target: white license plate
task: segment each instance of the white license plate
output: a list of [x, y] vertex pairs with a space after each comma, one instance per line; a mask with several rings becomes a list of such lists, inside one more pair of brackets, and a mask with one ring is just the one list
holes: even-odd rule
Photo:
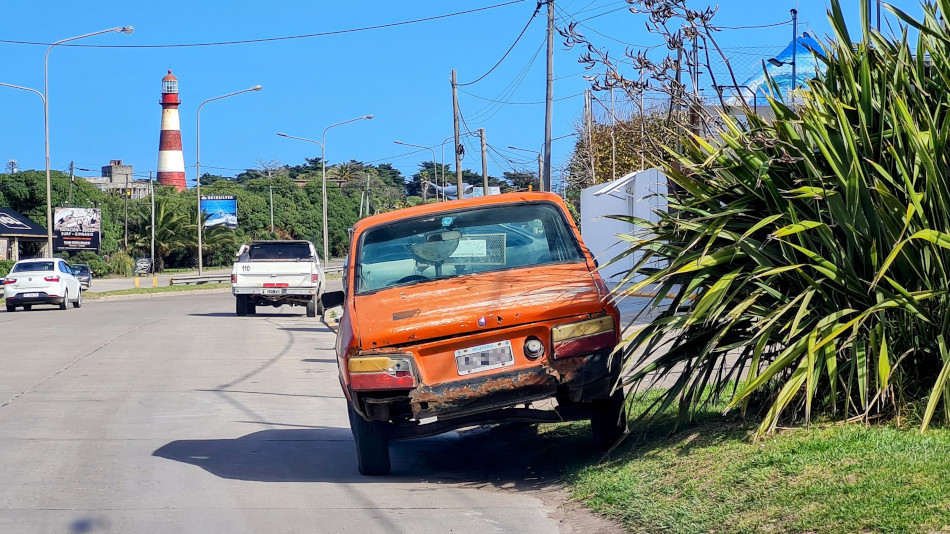
[[514, 365], [513, 355], [510, 341], [504, 341], [491, 343], [454, 351], [459, 375], [466, 375]]
[[278, 295], [282, 294], [282, 290], [280, 289], [264, 289], [262, 294], [269, 295]]
[[24, 293], [23, 296], [25, 298], [35, 298], [39, 297], [39, 293]]

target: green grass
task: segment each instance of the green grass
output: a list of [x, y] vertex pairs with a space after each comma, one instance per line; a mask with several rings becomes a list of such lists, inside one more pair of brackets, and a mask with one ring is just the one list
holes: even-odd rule
[[[602, 464], [595, 458], [566, 468], [565, 481], [574, 498], [635, 532], [696, 533], [702, 532], [731, 533], [771, 532], [778, 533], [924, 532], [950, 531], [950, 463], [946, 460], [950, 444], [950, 430], [935, 430], [926, 432], [887, 425], [878, 426], [817, 424], [810, 429], [783, 430], [758, 443], [749, 439], [756, 425], [738, 418], [707, 411], [692, 424], [673, 433], [673, 415], [648, 428], [633, 427], [630, 437]], [[554, 431], [569, 437], [588, 432], [586, 423], [556, 426]]]
[[160, 293], [165, 293], [207, 290], [229, 288], [231, 287], [230, 283], [221, 283], [215, 284], [207, 283], [209, 284], [185, 285], [135, 288], [93, 293], [87, 292], [83, 292], [83, 298], [89, 300], [93, 300], [105, 297], [119, 295], [138, 295]]

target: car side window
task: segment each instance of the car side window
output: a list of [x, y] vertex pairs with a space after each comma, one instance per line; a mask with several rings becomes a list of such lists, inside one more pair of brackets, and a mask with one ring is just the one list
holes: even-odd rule
[[62, 273], [69, 274], [73, 274], [69, 267], [67, 266], [65, 262], [59, 262], [60, 269]]

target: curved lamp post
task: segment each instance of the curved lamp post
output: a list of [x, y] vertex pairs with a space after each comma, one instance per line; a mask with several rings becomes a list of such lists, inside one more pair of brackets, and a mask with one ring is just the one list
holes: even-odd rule
[[203, 106], [209, 102], [252, 91], [261, 91], [262, 85], [256, 85], [250, 88], [208, 99], [202, 102], [197, 108], [196, 131], [196, 180], [197, 202], [197, 224], [198, 228], [197, 232], [198, 242], [198, 271], [200, 276], [202, 273], [203, 256], [202, 247], [202, 235], [203, 225], [201, 215], [200, 172], [200, 113]]
[[[52, 257], [52, 223], [50, 167], [48, 93], [48, 62], [50, 53], [55, 46], [67, 42], [111, 32], [119, 32], [127, 34], [131, 34], [134, 29], [132, 26], [122, 26], [69, 38], [60, 40], [51, 44], [47, 50], [44, 61], [44, 90], [43, 94], [44, 114], [45, 153], [46, 179], [46, 204], [47, 226], [47, 250], [46, 257]], [[34, 90], [12, 86], [11, 87], [33, 91]]]
[[328, 261], [328, 253], [329, 249], [328, 242], [328, 221], [327, 198], [326, 187], [325, 142], [327, 131], [334, 127], [356, 121], [373, 119], [374, 114], [359, 117], [331, 125], [324, 129], [321, 141], [287, 135], [287, 134], [278, 132], [277, 135], [288, 138], [318, 144], [321, 148], [322, 180], [322, 206], [323, 240], [323, 254], [324, 266]]
[[[434, 147], [430, 147], [403, 142], [397, 140], [393, 142], [400, 145], [415, 147], [423, 149], [429, 149], [432, 153], [433, 168], [433, 172], [435, 179], [437, 185], [438, 182], [438, 172], [435, 154]], [[443, 182], [442, 200], [445, 200], [444, 184]], [[438, 200], [438, 193], [436, 196]], [[424, 188], [427, 189], [427, 186]]]

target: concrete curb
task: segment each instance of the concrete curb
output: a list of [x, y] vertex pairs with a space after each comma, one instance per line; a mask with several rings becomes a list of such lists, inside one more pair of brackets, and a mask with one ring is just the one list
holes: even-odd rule
[[129, 300], [143, 298], [148, 298], [169, 297], [191, 295], [198, 293], [230, 293], [231, 288], [217, 288], [213, 289], [206, 289], [175, 292], [152, 293], [142, 294], [120, 295], [104, 295], [89, 299], [83, 303], [90, 303], [98, 301], [121, 300]]

